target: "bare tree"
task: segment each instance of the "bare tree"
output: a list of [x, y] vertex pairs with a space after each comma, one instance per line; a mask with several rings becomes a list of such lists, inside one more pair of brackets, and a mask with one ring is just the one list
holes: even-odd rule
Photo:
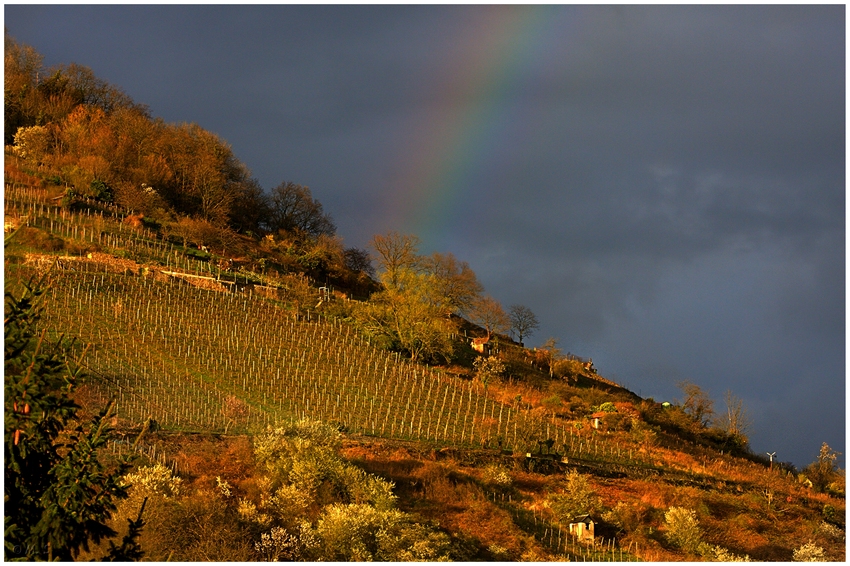
[[745, 443], [747, 442], [747, 435], [752, 425], [752, 422], [743, 404], [742, 400], [734, 395], [731, 390], [727, 390], [724, 396], [724, 400], [726, 407], [726, 411], [718, 423], [725, 432], [731, 436], [737, 437]]
[[344, 258], [345, 266], [351, 271], [364, 273], [374, 278], [377, 275], [368, 252], [365, 250], [355, 247], [349, 247], [344, 250]]
[[558, 341], [555, 337], [551, 337], [541, 346], [540, 350], [547, 364], [548, 364], [550, 377], [554, 377], [556, 367], [556, 363], [564, 359], [561, 349], [557, 347]]
[[839, 454], [831, 449], [825, 441], [821, 447], [817, 459], [804, 469], [804, 472], [813, 485], [816, 490], [820, 492], [827, 491], [829, 484], [841, 478], [836, 469], [835, 463]]
[[312, 237], [317, 237], [322, 234], [331, 236], [336, 232], [336, 228], [330, 216], [324, 213], [321, 203], [313, 199], [309, 188], [290, 182], [283, 182], [272, 190], [270, 200], [270, 212], [268, 226], [272, 231], [282, 230], [296, 233], [300, 232]]
[[223, 402], [221, 412], [227, 421], [224, 432], [226, 435], [231, 426], [245, 422], [249, 414], [249, 407], [245, 402], [233, 395], [228, 395]]
[[377, 262], [382, 272], [381, 277], [384, 284], [393, 288], [398, 287], [403, 278], [401, 273], [405, 270], [417, 271], [421, 263], [421, 259], [418, 254], [419, 239], [414, 235], [399, 234], [398, 232], [391, 232], [385, 235], [377, 235], [373, 237], [371, 245], [377, 254]]
[[676, 385], [685, 393], [685, 398], [682, 404], [683, 410], [695, 420], [699, 425], [705, 426], [710, 422], [714, 414], [713, 402], [705, 391], [695, 384], [687, 381], [682, 381]]
[[534, 330], [539, 329], [539, 322], [535, 315], [528, 307], [521, 305], [511, 305], [508, 314], [510, 319], [512, 331], [515, 331], [521, 345], [523, 342], [524, 338], [530, 336]]

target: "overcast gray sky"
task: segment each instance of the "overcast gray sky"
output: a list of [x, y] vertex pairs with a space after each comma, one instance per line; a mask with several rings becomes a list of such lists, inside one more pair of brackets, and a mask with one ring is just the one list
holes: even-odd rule
[[707, 389], [720, 408], [727, 388], [743, 399], [754, 420], [751, 447], [802, 467], [815, 459], [822, 441], [845, 453], [845, 6], [91, 6], [4, 5], [7, 33], [42, 52], [48, 65], [74, 62], [87, 66], [168, 122], [194, 122], [224, 138], [267, 190], [285, 180], [308, 186], [333, 217], [348, 246], [365, 247], [373, 234], [396, 230], [420, 236], [424, 252], [451, 252], [470, 263], [489, 293], [505, 305], [527, 304], [542, 322], [530, 345], [557, 337], [563, 350], [592, 358], [601, 373], [659, 401], [682, 397], [675, 383], [687, 379]]

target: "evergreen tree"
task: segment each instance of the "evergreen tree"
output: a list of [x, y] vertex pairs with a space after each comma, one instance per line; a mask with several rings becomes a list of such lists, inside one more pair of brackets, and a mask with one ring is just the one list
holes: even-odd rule
[[[127, 496], [120, 479], [127, 467], [126, 461], [119, 462], [118, 470], [109, 470], [98, 459], [98, 450], [107, 442], [108, 420], [112, 415], [112, 406], [102, 411], [86, 426], [76, 420], [79, 407], [69, 396], [81, 372], [79, 360], [72, 360], [73, 342], [62, 338], [54, 342], [48, 341], [46, 330], [37, 331], [37, 325], [42, 308], [38, 301], [44, 291], [29, 284], [20, 299], [6, 292], [5, 333], [5, 453], [4, 534], [6, 559], [43, 560], [71, 560], [90, 543], [117, 535], [107, 524], [117, 499]], [[138, 556], [138, 548], [123, 544], [128, 552], [120, 556], [126, 559]]]

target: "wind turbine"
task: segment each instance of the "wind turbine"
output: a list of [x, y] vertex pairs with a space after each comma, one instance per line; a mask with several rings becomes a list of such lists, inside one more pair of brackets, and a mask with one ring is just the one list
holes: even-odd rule
[[767, 452], [769, 453], [765, 453], [770, 457], [770, 468], [772, 471], [772, 465], [773, 459], [776, 455], [776, 452], [771, 452], [773, 453]]

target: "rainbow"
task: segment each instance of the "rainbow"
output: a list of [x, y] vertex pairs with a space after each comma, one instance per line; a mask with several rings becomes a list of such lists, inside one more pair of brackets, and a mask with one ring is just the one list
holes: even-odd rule
[[463, 47], [451, 65], [431, 81], [433, 97], [443, 102], [437, 110], [432, 110], [415, 122], [403, 144], [404, 164], [392, 187], [393, 198], [387, 204], [384, 217], [401, 231], [416, 234], [425, 243], [444, 247], [451, 239], [469, 236], [475, 228], [462, 220], [471, 208], [485, 199], [488, 180], [498, 174], [501, 152], [512, 144], [520, 143], [527, 134], [524, 127], [524, 109], [515, 102], [524, 86], [529, 68], [540, 59], [554, 34], [560, 32], [557, 23], [563, 7], [547, 6], [483, 6], [471, 29], [464, 29]]

